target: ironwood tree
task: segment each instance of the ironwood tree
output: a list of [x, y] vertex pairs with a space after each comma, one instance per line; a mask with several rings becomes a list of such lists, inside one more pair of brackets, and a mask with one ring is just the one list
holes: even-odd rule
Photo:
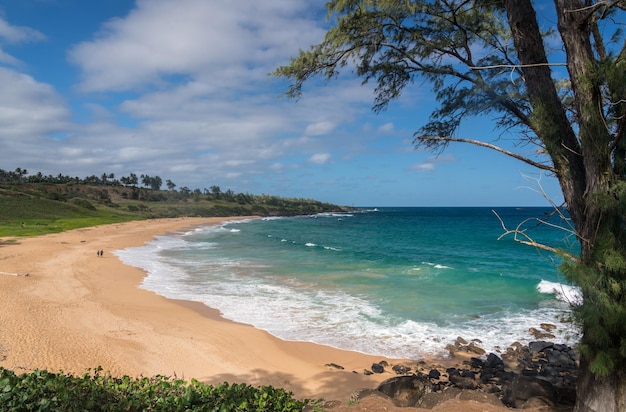
[[[291, 81], [286, 96], [298, 99], [306, 82], [315, 77], [330, 80], [350, 69], [365, 82], [376, 82], [373, 110], [382, 111], [407, 88], [430, 83], [439, 104], [432, 112], [427, 122], [415, 134], [415, 145], [441, 150], [454, 141], [495, 149], [557, 177], [580, 246], [580, 256], [564, 255], [563, 274], [581, 288], [583, 298], [573, 311], [582, 331], [579, 347], [581, 357], [576, 411], [626, 411], [626, 140], [626, 44], [623, 30], [626, 23], [626, 0], [555, 0], [541, 5], [551, 7], [556, 19], [538, 22], [536, 6], [540, 3], [529, 0], [331, 0], [327, 4], [330, 27], [321, 43], [302, 51], [286, 65], [278, 68], [273, 74]], [[456, 136], [461, 121], [472, 116], [492, 116], [496, 127], [516, 136], [519, 143], [536, 146], [535, 154], [529, 156], [501, 147], [493, 136], [473, 139]]]

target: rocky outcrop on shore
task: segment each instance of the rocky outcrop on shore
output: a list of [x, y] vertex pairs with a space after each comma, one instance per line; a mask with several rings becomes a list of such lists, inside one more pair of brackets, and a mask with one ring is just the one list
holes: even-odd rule
[[384, 381], [375, 389], [366, 389], [355, 392], [352, 399], [356, 402], [371, 396], [384, 397], [392, 401], [396, 407], [414, 407], [431, 409], [449, 399], [475, 399], [486, 403], [520, 409], [537, 408], [555, 408], [552, 410], [568, 410], [575, 404], [578, 361], [577, 353], [569, 346], [542, 340], [531, 342], [527, 345], [515, 344], [510, 347], [502, 354], [487, 353], [480, 348], [478, 341], [468, 342], [458, 337], [454, 344], [448, 348], [453, 358], [459, 361], [454, 367], [447, 367], [420, 362], [415, 365], [390, 365], [384, 361], [375, 364], [361, 373], [367, 374], [392, 372], [398, 375]]

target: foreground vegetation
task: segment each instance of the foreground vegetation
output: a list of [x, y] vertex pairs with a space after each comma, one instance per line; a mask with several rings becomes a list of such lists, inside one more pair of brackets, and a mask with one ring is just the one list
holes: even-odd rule
[[82, 411], [165, 411], [169, 412], [186, 411], [246, 411], [289, 412], [301, 411], [311, 400], [301, 401], [294, 399], [291, 392], [267, 386], [255, 388], [246, 384], [232, 384], [225, 383], [214, 386], [204, 384], [195, 380], [187, 381], [160, 376], [145, 378], [115, 377], [100, 374], [101, 368], [85, 374], [81, 377], [38, 370], [20, 375], [0, 367], [0, 409], [16, 412], [29, 411], [63, 412]]
[[53, 179], [27, 178], [23, 173], [7, 172], [0, 169], [0, 236], [28, 236], [60, 232], [65, 230], [111, 223], [154, 218], [232, 216], [287, 216], [312, 214], [324, 212], [346, 210], [338, 206], [309, 199], [283, 198], [278, 196], [235, 193], [230, 190], [223, 192], [216, 186], [211, 186], [210, 190], [191, 190], [185, 187], [177, 190], [169, 180], [169, 191], [150, 186], [151, 180], [146, 181], [146, 187], [138, 187], [132, 180], [130, 186], [122, 185], [119, 181], [94, 178], [86, 179]]

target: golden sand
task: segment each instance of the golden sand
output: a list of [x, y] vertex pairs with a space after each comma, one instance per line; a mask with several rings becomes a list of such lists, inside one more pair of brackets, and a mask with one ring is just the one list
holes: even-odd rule
[[[197, 226], [219, 224], [225, 218], [176, 218], [105, 225], [30, 238], [0, 239], [0, 365], [18, 373], [44, 369], [80, 375], [98, 366], [114, 375], [151, 376], [158, 374], [187, 379], [194, 378], [211, 384], [244, 382], [254, 386], [271, 385], [291, 390], [298, 398], [318, 398], [344, 400], [357, 388], [373, 388], [381, 381], [394, 375], [388, 373], [365, 376], [362, 371], [383, 358], [308, 343], [283, 341], [251, 326], [224, 320], [217, 311], [198, 303], [169, 300], [138, 287], [145, 274], [142, 270], [122, 264], [111, 251], [145, 244], [156, 236]], [[344, 370], [327, 367], [328, 362], [344, 366]], [[97, 255], [97, 250], [103, 250], [103, 257]]]

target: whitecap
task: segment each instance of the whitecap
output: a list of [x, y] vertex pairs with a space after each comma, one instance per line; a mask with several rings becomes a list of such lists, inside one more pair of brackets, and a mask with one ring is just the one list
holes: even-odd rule
[[541, 280], [537, 286], [537, 290], [541, 293], [548, 294], [554, 294], [557, 299], [564, 302], [577, 305], [582, 303], [582, 294], [579, 287], [568, 285], [556, 282]]

